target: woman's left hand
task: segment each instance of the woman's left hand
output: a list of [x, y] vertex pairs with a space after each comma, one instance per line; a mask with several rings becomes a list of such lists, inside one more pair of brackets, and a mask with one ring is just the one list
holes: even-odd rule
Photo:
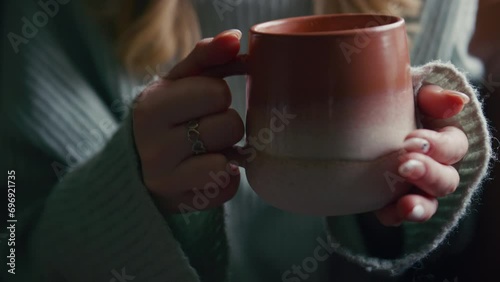
[[399, 226], [403, 221], [420, 222], [425, 222], [434, 215], [438, 207], [437, 198], [447, 196], [455, 191], [460, 181], [458, 171], [453, 166], [464, 157], [468, 149], [468, 138], [462, 130], [451, 126], [441, 127], [438, 121], [458, 115], [470, 100], [467, 95], [453, 91], [443, 89], [433, 84], [422, 87], [417, 98], [418, 106], [423, 116], [422, 122], [425, 129], [418, 129], [408, 135], [403, 145], [405, 152], [400, 158], [399, 174], [407, 181], [416, 186], [410, 193], [403, 196], [393, 203], [383, 208], [375, 213], [380, 222], [387, 226]]

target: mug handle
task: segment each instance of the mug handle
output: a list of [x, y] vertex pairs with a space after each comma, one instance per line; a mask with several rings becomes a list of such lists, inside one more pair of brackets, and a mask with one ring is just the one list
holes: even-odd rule
[[247, 54], [243, 54], [236, 57], [236, 58], [225, 64], [209, 68], [202, 71], [201, 75], [205, 76], [222, 78], [239, 75], [244, 75], [248, 74], [248, 60], [249, 56]]
[[[211, 77], [223, 78], [232, 76], [243, 75], [248, 75], [248, 60], [249, 56], [247, 54], [243, 54], [236, 57], [236, 58], [225, 64], [209, 68], [203, 71], [200, 75]], [[234, 163], [241, 167], [245, 168], [248, 161], [248, 155], [244, 153], [251, 149], [248, 145], [243, 146], [245, 147], [233, 146], [233, 148], [227, 149], [222, 152], [227, 158], [229, 161]]]

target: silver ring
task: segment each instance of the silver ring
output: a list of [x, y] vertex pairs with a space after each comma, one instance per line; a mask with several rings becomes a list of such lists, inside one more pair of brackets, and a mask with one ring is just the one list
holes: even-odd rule
[[194, 155], [198, 155], [206, 153], [206, 149], [205, 146], [201, 140], [200, 135], [200, 133], [198, 129], [199, 128], [199, 124], [198, 120], [192, 120], [187, 123], [187, 137], [188, 141], [192, 144], [192, 151]]

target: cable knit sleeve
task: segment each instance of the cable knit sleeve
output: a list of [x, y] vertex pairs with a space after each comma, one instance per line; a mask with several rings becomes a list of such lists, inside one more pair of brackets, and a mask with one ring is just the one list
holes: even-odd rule
[[45, 207], [37, 225], [37, 230], [31, 235], [34, 239], [33, 247], [42, 273], [51, 277], [55, 275], [64, 277], [64, 281], [108, 281], [117, 275], [134, 277], [141, 281], [198, 281], [196, 273], [190, 266], [180, 247], [169, 228], [153, 203], [149, 194], [141, 182], [136, 156], [134, 156], [130, 118], [124, 124], [116, 133], [102, 151], [83, 165], [63, 178], [61, 182], [53, 188], [50, 195], [44, 204]]
[[[2, 156], [0, 167], [15, 171], [18, 182], [16, 205], [16, 275], [3, 271], [0, 275], [6, 281], [86, 282], [91, 281], [225, 281], [225, 265], [216, 265], [217, 258], [224, 257], [226, 245], [216, 242], [225, 240], [225, 236], [206, 236], [201, 244], [210, 246], [203, 254], [207, 261], [213, 262], [219, 271], [196, 269], [179, 241], [171, 227], [159, 211], [142, 182], [138, 157], [135, 151], [131, 116], [121, 120], [111, 106], [115, 102], [129, 109], [129, 100], [121, 100], [121, 90], [131, 90], [129, 84], [122, 84], [111, 59], [111, 52], [99, 45], [94, 31], [82, 27], [82, 8], [74, 1], [58, 5], [58, 17], [50, 17], [45, 25], [31, 30], [31, 34], [18, 45], [5, 45], [2, 51], [0, 110], [1, 125], [0, 152]], [[24, 37], [22, 17], [32, 21], [32, 16], [45, 11], [35, 1], [8, 1], [5, 16], [5, 29]], [[218, 220], [217, 231], [224, 234], [222, 208], [191, 217], [190, 231], [201, 233], [201, 228]], [[7, 244], [0, 245], [2, 270], [6, 267]], [[99, 57], [91, 52], [99, 52]]]
[[383, 259], [370, 256], [367, 251], [366, 246], [358, 244], [363, 240], [355, 240], [351, 238], [361, 238], [359, 226], [355, 220], [355, 216], [331, 217], [326, 219], [327, 229], [331, 237], [337, 253], [362, 266], [368, 271], [372, 271], [394, 275], [400, 274], [430, 254], [443, 244], [462, 219], [468, 212], [475, 195], [488, 174], [489, 162], [492, 157], [491, 140], [487, 122], [483, 114], [482, 105], [477, 92], [468, 82], [466, 76], [450, 64], [437, 61], [413, 69], [414, 89], [416, 94], [424, 83], [434, 84], [446, 89], [454, 90], [467, 94], [471, 100], [460, 114], [455, 117], [442, 121], [443, 126], [450, 125], [459, 127], [466, 133], [469, 143], [469, 151], [459, 164], [458, 169], [461, 180], [456, 192], [439, 200], [439, 207], [436, 214], [426, 223], [403, 223], [403, 252], [398, 259]]
[[[16, 85], [4, 80], [3, 85], [11, 85], [6, 93], [3, 113], [12, 127], [8, 130], [11, 137], [22, 141], [8, 148], [2, 147], [3, 152], [16, 157], [16, 161], [9, 164], [20, 172], [18, 178], [26, 180], [22, 188], [25, 193], [19, 194], [18, 221], [26, 226], [17, 230], [19, 251], [26, 250], [19, 255], [17, 279], [29, 274], [36, 276], [22, 281], [110, 281], [133, 277], [140, 281], [199, 281], [198, 275], [189, 262], [165, 220], [159, 212], [141, 181], [139, 165], [134, 148], [130, 116], [120, 124], [94, 92], [66, 62], [63, 56], [57, 55], [48, 46], [38, 45], [37, 50], [27, 50], [19, 56], [25, 59], [22, 65], [23, 73], [12, 80]], [[27, 179], [36, 175], [37, 168], [60, 177], [60, 181], [49, 178]], [[28, 200], [35, 197], [41, 205], [28, 204]], [[34, 156], [26, 154], [26, 146], [38, 154]], [[26, 264], [20, 263], [28, 257], [30, 261]], [[45, 36], [40, 34], [38, 40], [42, 41]]]

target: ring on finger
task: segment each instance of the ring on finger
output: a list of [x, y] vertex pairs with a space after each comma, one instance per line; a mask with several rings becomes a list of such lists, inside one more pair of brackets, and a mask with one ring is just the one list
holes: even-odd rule
[[190, 121], [187, 124], [187, 137], [188, 141], [192, 144], [192, 151], [194, 155], [198, 155], [206, 153], [206, 149], [204, 144], [201, 140], [199, 129], [199, 120], [195, 119]]

